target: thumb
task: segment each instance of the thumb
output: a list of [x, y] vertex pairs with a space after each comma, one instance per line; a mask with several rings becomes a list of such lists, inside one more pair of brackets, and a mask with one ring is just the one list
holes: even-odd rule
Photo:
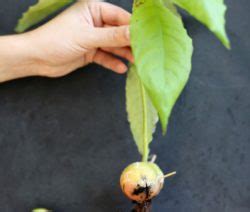
[[114, 47], [120, 47], [129, 46], [130, 44], [130, 35], [129, 26], [127, 25], [125, 26], [111, 27], [99, 28], [95, 28], [94, 32], [94, 36], [91, 37], [92, 42], [93, 46], [97, 48]]

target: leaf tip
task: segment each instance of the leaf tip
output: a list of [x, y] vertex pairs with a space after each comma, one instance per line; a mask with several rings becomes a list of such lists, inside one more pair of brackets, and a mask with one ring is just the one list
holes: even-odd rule
[[231, 50], [231, 44], [229, 38], [227, 36], [223, 37], [222, 39], [220, 39], [222, 43], [225, 47], [226, 48], [229, 50]]
[[231, 44], [229, 40], [226, 40], [228, 41], [224, 43], [224, 46], [229, 50], [231, 50]]

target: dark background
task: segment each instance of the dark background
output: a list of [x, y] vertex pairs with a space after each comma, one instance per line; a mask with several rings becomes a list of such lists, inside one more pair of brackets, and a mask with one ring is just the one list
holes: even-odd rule
[[[41, 206], [53, 209], [56, 212], [76, 212], [88, 211], [92, 212], [129, 211], [132, 205], [122, 194], [119, 187], [119, 176], [124, 167], [140, 158], [132, 138], [127, 120], [125, 106], [125, 75], [119, 76], [96, 65], [92, 65], [60, 79], [30, 78], [0, 84], [0, 212], [26, 212], [35, 207]], [[158, 163], [165, 172], [176, 170], [179, 175], [167, 180], [161, 195], [154, 200], [154, 211], [185, 212], [250, 212], [250, 62], [250, 30], [249, 23], [250, 0], [225, 0], [228, 6], [227, 27], [233, 50], [227, 51], [209, 31], [191, 17], [185, 16], [184, 20], [190, 35], [194, 40], [195, 51], [193, 59], [193, 71], [189, 82], [177, 103], [172, 114], [167, 136], [162, 137], [159, 128], [152, 146], [152, 152], [158, 155]], [[0, 5], [0, 34], [11, 34], [17, 20], [20, 16], [34, 0], [1, 0]], [[109, 1], [130, 10], [132, 1], [123, 0]]]

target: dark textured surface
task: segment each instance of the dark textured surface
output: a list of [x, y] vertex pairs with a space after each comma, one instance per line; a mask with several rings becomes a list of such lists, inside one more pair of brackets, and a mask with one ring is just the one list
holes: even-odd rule
[[[0, 85], [0, 212], [26, 212], [37, 206], [43, 206], [53, 209], [57, 212], [77, 212], [87, 211], [92, 212], [129, 211], [131, 204], [122, 194], [119, 187], [119, 175], [124, 167], [139, 158], [131, 136], [126, 118], [124, 92], [125, 76], [119, 76], [93, 64], [66, 77], [54, 80], [38, 78], [31, 78], [14, 81]], [[165, 172], [176, 170], [179, 175], [166, 181], [166, 185], [160, 196], [154, 202], [154, 211], [185, 212], [250, 212], [250, 206], [250, 53], [249, 0], [225, 0], [229, 7], [227, 15], [228, 21], [228, 30], [232, 43], [232, 51], [228, 51], [201, 25], [189, 16], [184, 19], [190, 35], [194, 38], [195, 51], [193, 62], [193, 71], [189, 82], [173, 111], [167, 137], [162, 137], [160, 131], [157, 132], [152, 148], [152, 152], [158, 154], [158, 162]], [[0, 3], [0, 34], [11, 33], [17, 19], [32, 1], [7, 0]], [[129, 10], [131, 1], [123, 0], [111, 1]]]

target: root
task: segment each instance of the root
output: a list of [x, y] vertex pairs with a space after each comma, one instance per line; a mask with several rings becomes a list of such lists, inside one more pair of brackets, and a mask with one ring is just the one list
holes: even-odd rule
[[170, 173], [169, 173], [165, 175], [164, 174], [164, 179], [167, 178], [171, 177], [172, 176], [177, 174], [177, 172], [175, 171]]

